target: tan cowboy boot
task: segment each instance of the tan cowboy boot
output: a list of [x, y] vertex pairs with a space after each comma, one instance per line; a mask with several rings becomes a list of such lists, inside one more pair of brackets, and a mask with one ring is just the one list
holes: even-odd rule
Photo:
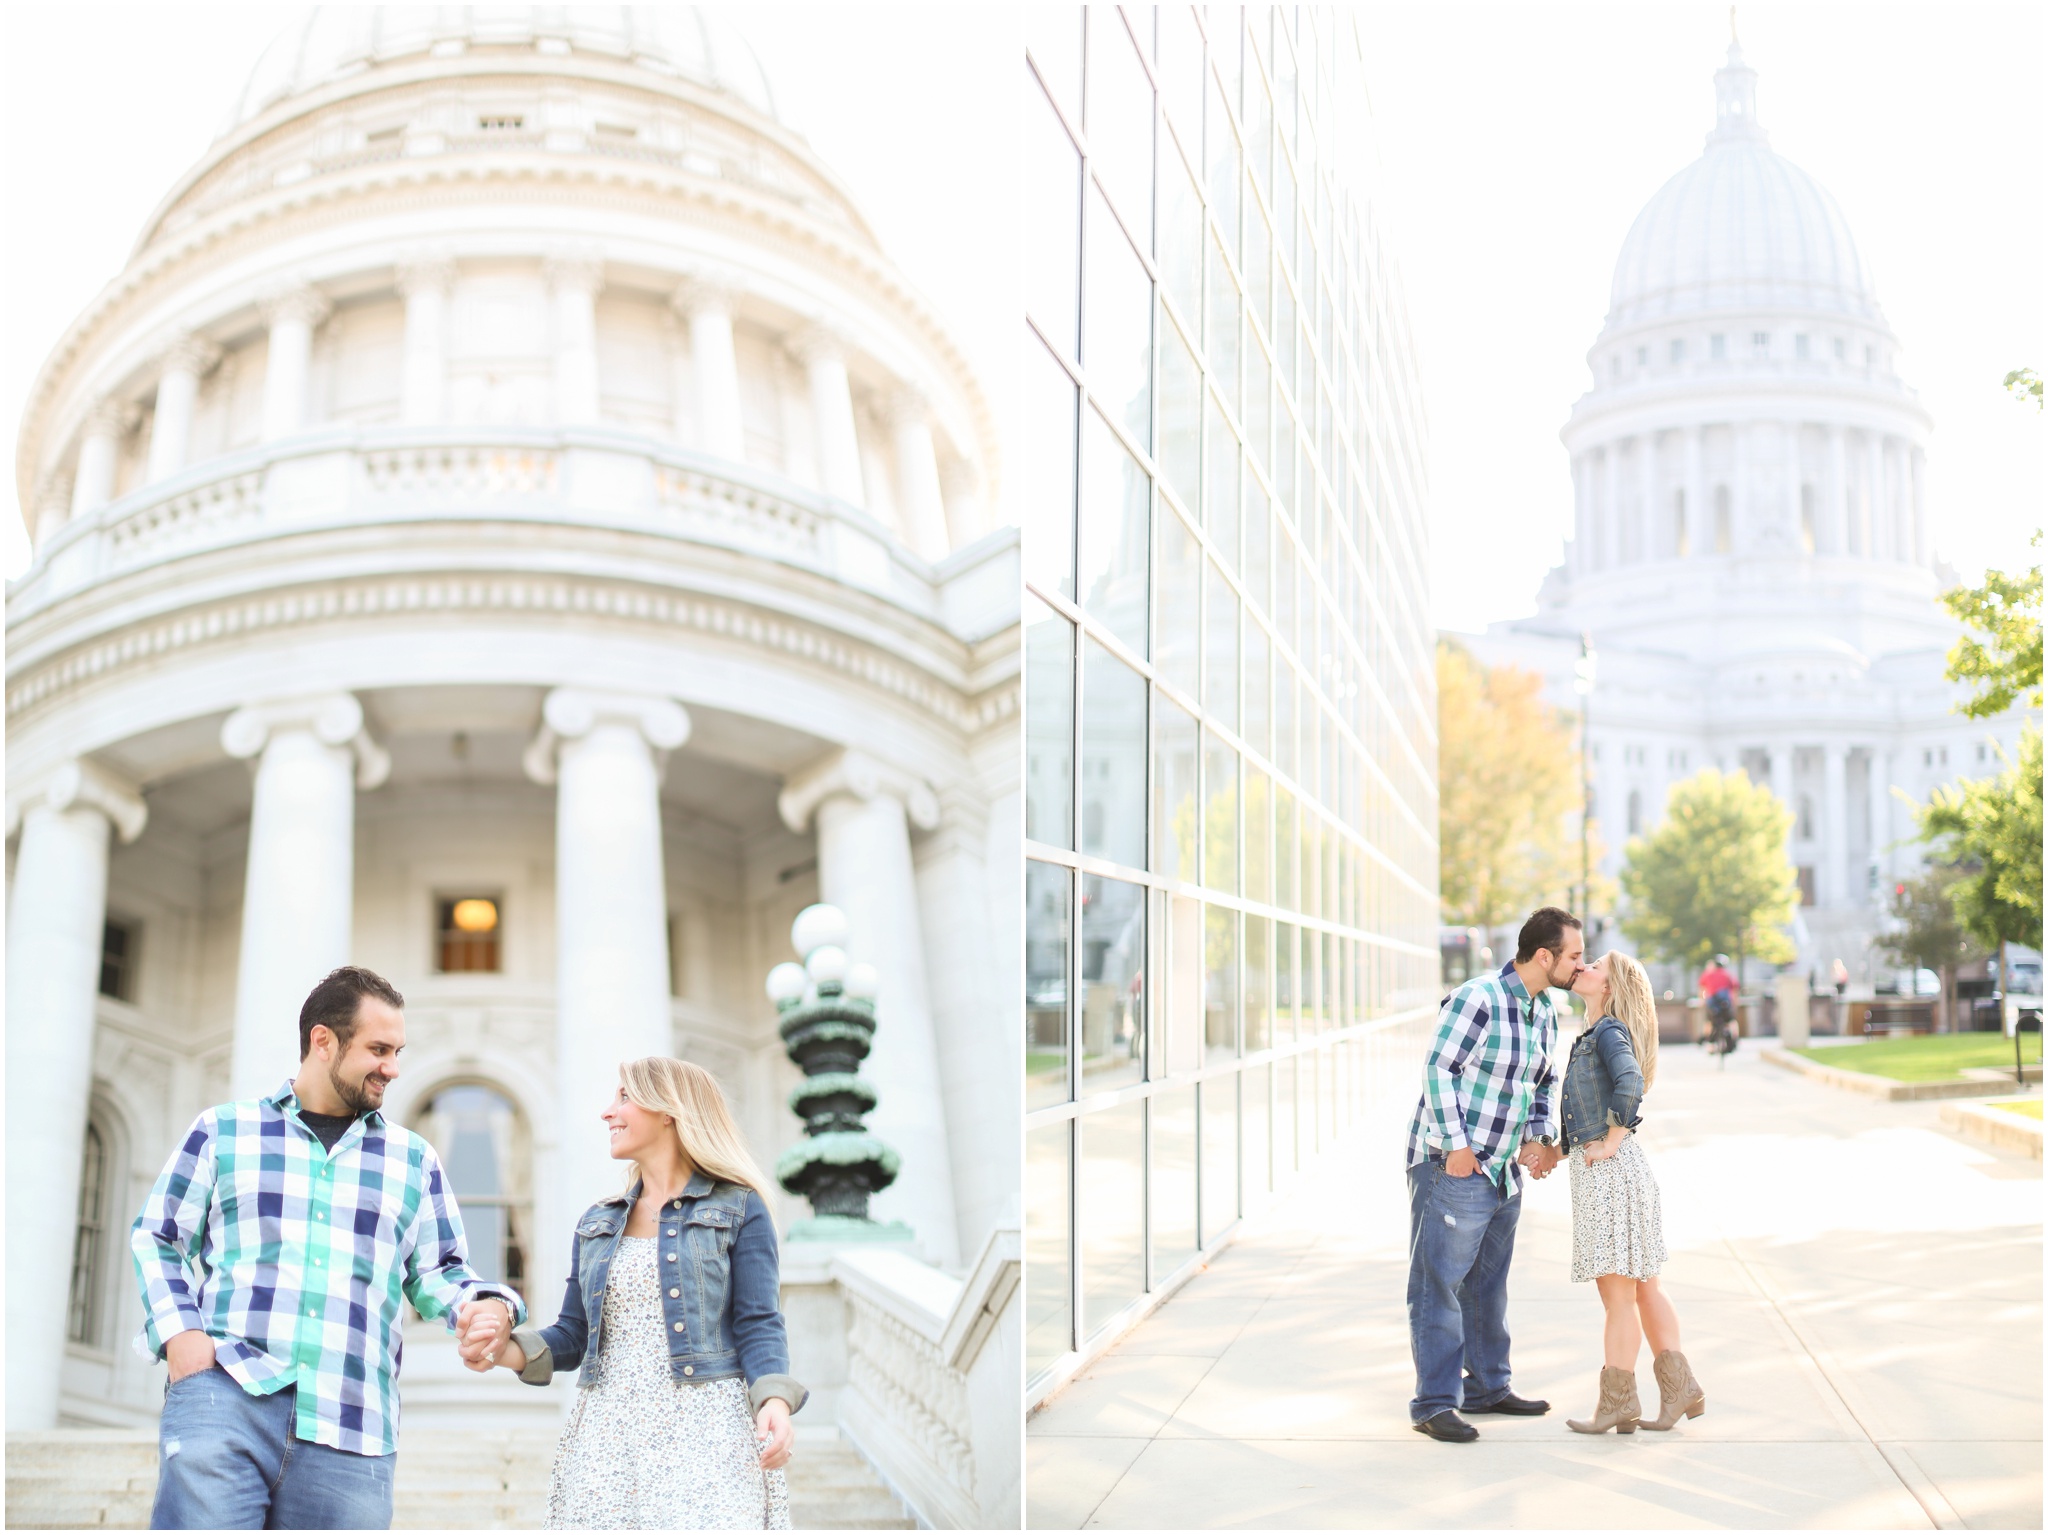
[[1659, 1418], [1642, 1422], [1642, 1428], [1661, 1431], [1673, 1428], [1681, 1416], [1695, 1418], [1704, 1413], [1704, 1394], [1684, 1355], [1676, 1350], [1667, 1350], [1656, 1355], [1653, 1361], [1653, 1371], [1660, 1391], [1661, 1407]]
[[1591, 1421], [1568, 1420], [1568, 1426], [1574, 1431], [1587, 1434], [1600, 1434], [1613, 1427], [1623, 1434], [1633, 1433], [1637, 1427], [1641, 1409], [1634, 1371], [1604, 1366], [1600, 1373], [1600, 1393], [1596, 1414]]

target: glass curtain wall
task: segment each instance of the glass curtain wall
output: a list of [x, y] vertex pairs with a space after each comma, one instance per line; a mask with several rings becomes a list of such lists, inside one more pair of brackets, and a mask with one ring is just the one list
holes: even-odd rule
[[1027, 1357], [1035, 1395], [1063, 1377], [1344, 1130], [1368, 1101], [1407, 1089], [1437, 983], [1435, 718], [1418, 397], [1402, 309], [1364, 193], [1371, 142], [1352, 20], [1340, 10], [1097, 7], [1029, 9], [1025, 89], [1027, 278], [1026, 736], [1027, 740]]

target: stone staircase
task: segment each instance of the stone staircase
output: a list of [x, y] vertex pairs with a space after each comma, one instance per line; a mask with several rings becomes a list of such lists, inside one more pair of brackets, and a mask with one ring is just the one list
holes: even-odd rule
[[[423, 1428], [406, 1433], [401, 1443], [393, 1529], [539, 1529], [543, 1523], [556, 1431], [524, 1426], [497, 1430]], [[146, 1529], [158, 1471], [155, 1438], [151, 1431], [62, 1429], [48, 1433], [7, 1436], [5, 1522], [9, 1528], [78, 1529]], [[901, 1503], [862, 1458], [831, 1429], [802, 1432], [788, 1473], [792, 1522], [799, 1529], [914, 1529]]]

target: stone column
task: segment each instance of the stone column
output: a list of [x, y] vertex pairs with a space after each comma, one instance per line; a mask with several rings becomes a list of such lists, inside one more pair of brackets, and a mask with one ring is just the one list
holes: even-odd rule
[[1566, 560], [1570, 577], [1575, 581], [1583, 578], [1588, 572], [1589, 525], [1588, 510], [1587, 463], [1585, 454], [1573, 454], [1570, 463], [1574, 504], [1573, 532], [1566, 545]]
[[1932, 552], [1927, 533], [1925, 495], [1925, 453], [1918, 446], [1907, 449], [1909, 512], [1913, 558], [1916, 563], [1925, 565], [1932, 563]]
[[1621, 491], [1622, 483], [1620, 439], [1609, 441], [1604, 450], [1602, 551], [1601, 560], [1603, 568], [1616, 568], [1623, 563], [1623, 552]]
[[1895, 557], [1886, 485], [1883, 437], [1875, 431], [1865, 433], [1867, 493], [1867, 552], [1874, 558], [1887, 559]]
[[557, 1065], [564, 1119], [558, 1190], [565, 1207], [576, 1211], [624, 1186], [623, 1169], [610, 1158], [599, 1116], [617, 1088], [618, 1067], [626, 1060], [675, 1053], [659, 788], [664, 755], [687, 740], [691, 721], [682, 706], [666, 698], [557, 688], [544, 701], [542, 726], [523, 759], [530, 778], [556, 785]]
[[980, 537], [983, 531], [979, 491], [979, 474], [970, 460], [950, 456], [940, 463], [939, 474], [945, 521], [952, 549], [963, 548]]
[[880, 1099], [867, 1123], [903, 1160], [895, 1185], [875, 1198], [875, 1216], [910, 1223], [931, 1262], [950, 1268], [960, 1261], [949, 1143], [910, 835], [911, 824], [930, 830], [938, 823], [937, 799], [929, 786], [852, 749], [835, 753], [789, 779], [778, 804], [785, 824], [799, 833], [815, 824], [821, 900], [841, 908], [849, 922], [848, 956], [874, 965], [881, 977], [876, 1038], [863, 1070]]
[[1770, 787], [1792, 817], [1786, 835], [1786, 849], [1789, 857], [1797, 832], [1796, 807], [1793, 784], [1794, 747], [1789, 743], [1774, 741], [1768, 746]]
[[71, 518], [80, 518], [113, 499], [116, 483], [119, 443], [133, 427], [138, 413], [132, 404], [107, 396], [94, 405], [86, 419], [73, 486]]
[[695, 277], [679, 285], [671, 301], [690, 329], [692, 380], [696, 397], [696, 444], [705, 453], [735, 462], [745, 461], [745, 447], [733, 326], [736, 296], [733, 286], [709, 277]]
[[591, 425], [601, 419], [595, 329], [595, 299], [603, 284], [603, 263], [599, 257], [577, 254], [552, 257], [543, 264], [543, 275], [549, 287], [553, 320], [554, 387], [556, 419], [562, 425]]
[[404, 259], [397, 268], [396, 286], [405, 303], [404, 348], [401, 384], [401, 413], [404, 424], [417, 426], [436, 425], [445, 421], [447, 382], [447, 336], [449, 299], [458, 271], [453, 259], [440, 253], [421, 253]]
[[1889, 750], [1873, 744], [1866, 759], [1869, 855], [1871, 862], [1879, 868], [1881, 876], [1889, 874], [1891, 836], [1890, 832], [1891, 806], [1889, 763]]
[[332, 310], [332, 305], [318, 289], [303, 285], [278, 290], [266, 296], [258, 305], [268, 327], [268, 347], [263, 410], [263, 441], [273, 441], [299, 431], [305, 424], [312, 334]]
[[7, 932], [6, 1135], [10, 1176], [7, 1203], [7, 1425], [10, 1432], [55, 1427], [65, 1347], [83, 1144], [88, 1118], [111, 831], [132, 842], [146, 823], [146, 808], [136, 790], [86, 760], [62, 763], [22, 808], [20, 841]]
[[922, 396], [909, 388], [899, 390], [890, 401], [890, 422], [894, 443], [898, 497], [907, 542], [924, 558], [935, 562], [949, 552], [944, 505], [939, 479], [936, 450], [929, 422], [929, 407]]
[[1824, 788], [1821, 831], [1820, 898], [1830, 904], [1848, 905], [1852, 902], [1847, 851], [1846, 775], [1848, 748], [1836, 743], [1824, 745]]
[[146, 480], [153, 484], [177, 472], [186, 464], [198, 382], [220, 361], [220, 349], [204, 337], [187, 335], [174, 342], [164, 357], [157, 393]]
[[836, 337], [824, 327], [814, 325], [796, 335], [790, 347], [807, 371], [813, 410], [820, 489], [829, 495], [858, 507], [865, 507], [866, 499], [850, 386], [841, 346]]
[[1729, 554], [1741, 553], [1745, 546], [1745, 520], [1751, 505], [1749, 492], [1747, 455], [1744, 450], [1745, 429], [1743, 423], [1730, 423], [1731, 469], [1729, 481]]
[[222, 727], [222, 745], [231, 757], [256, 760], [242, 916], [231, 1087], [238, 1100], [270, 1091], [297, 1070], [297, 1016], [312, 987], [332, 969], [352, 961], [354, 804], [357, 788], [375, 788], [389, 775], [389, 756], [368, 736], [360, 703], [351, 693], [337, 693], [251, 704], [233, 712]]
[[1821, 527], [1824, 553], [1842, 555], [1850, 552], [1850, 521], [1848, 499], [1846, 453], [1843, 428], [1831, 425], [1825, 428], [1828, 462], [1827, 498]]
[[39, 551], [69, 520], [73, 498], [73, 486], [71, 477], [59, 474], [48, 477], [39, 487], [34, 501], [35, 507], [33, 543]]
[[1666, 542], [1658, 527], [1656, 485], [1656, 435], [1650, 431], [1637, 436], [1640, 507], [1635, 523], [1638, 530], [1638, 545], [1640, 558], [1647, 561], [1661, 557]]

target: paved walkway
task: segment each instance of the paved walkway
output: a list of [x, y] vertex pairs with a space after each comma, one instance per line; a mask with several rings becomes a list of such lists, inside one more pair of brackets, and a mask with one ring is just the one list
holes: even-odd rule
[[[1403, 1305], [1406, 1213], [1397, 1165], [1401, 1125], [1364, 1129], [1213, 1264], [1029, 1422], [1027, 1515], [1031, 1527], [2042, 1527], [2041, 1163], [1994, 1152], [1942, 1129], [1938, 1104], [1876, 1103], [1762, 1064], [1748, 1044], [1722, 1073], [1693, 1046], [1665, 1051], [1645, 1140], [1663, 1188], [1671, 1261], [1664, 1272], [1709, 1409], [1671, 1434], [1574, 1436], [1561, 1421], [1594, 1405], [1600, 1316], [1592, 1286], [1570, 1284], [1567, 1175], [1530, 1187], [1510, 1289], [1516, 1388], [1554, 1403], [1542, 1420], [1480, 1419], [1477, 1445], [1443, 1446], [1410, 1431], [1412, 1378]], [[1646, 1354], [1637, 1372], [1653, 1406], [1655, 1389]]]

